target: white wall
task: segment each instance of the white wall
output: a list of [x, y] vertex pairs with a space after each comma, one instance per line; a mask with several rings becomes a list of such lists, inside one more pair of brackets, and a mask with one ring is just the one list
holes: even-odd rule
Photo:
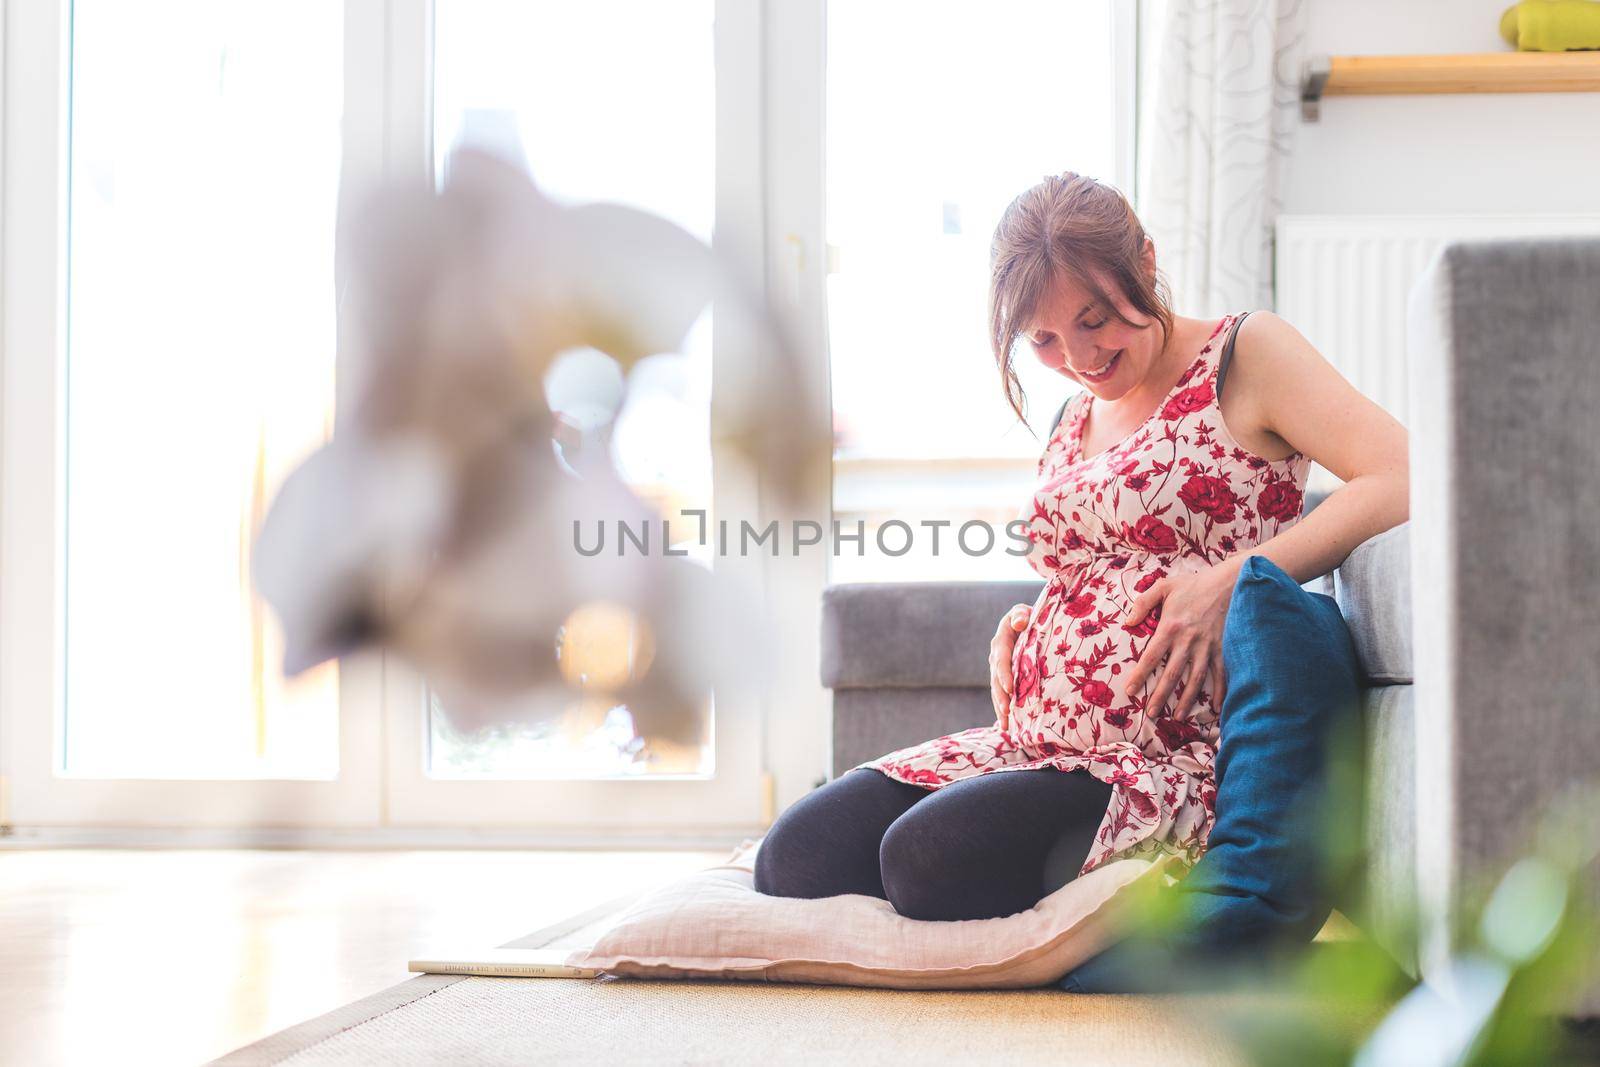
[[[1286, 178], [1284, 213], [1594, 212], [1600, 205], [1600, 93], [1514, 93], [1369, 97], [1324, 97], [1320, 122], [1300, 124]], [[1512, 0], [1311, 0], [1307, 30], [1307, 54], [1354, 55], [1507, 51], [1511, 48], [1498, 35], [1499, 17]]]

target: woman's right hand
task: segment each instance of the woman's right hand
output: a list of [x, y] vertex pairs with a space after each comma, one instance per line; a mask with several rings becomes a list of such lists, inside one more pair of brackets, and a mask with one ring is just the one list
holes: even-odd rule
[[1031, 609], [1030, 604], [1017, 604], [1002, 617], [992, 642], [989, 660], [991, 671], [991, 694], [995, 710], [997, 726], [1003, 732], [1009, 730], [1010, 705], [1014, 682], [1012, 667], [1013, 654], [1018, 635], [1027, 625]]

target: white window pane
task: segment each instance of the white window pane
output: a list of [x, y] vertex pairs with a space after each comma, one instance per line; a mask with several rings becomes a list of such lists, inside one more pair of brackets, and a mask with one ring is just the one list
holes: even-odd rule
[[[710, 243], [715, 210], [715, 80], [712, 0], [664, 3], [647, 0], [596, 0], [580, 4], [518, 0], [439, 0], [435, 8], [434, 61], [435, 168], [442, 177], [447, 151], [461, 142], [485, 145], [524, 161], [542, 192], [565, 204], [611, 200], [660, 214]], [[446, 715], [430, 714], [429, 773], [441, 777], [593, 777], [709, 774], [712, 768], [712, 711], [706, 708], [703, 746], [678, 747], [636, 733], [626, 707], [591, 697], [577, 701], [561, 719], [464, 735], [453, 730]], [[626, 482], [672, 521], [674, 535], [693, 536], [699, 527], [677, 518], [680, 509], [711, 509], [710, 395], [711, 335], [709, 309], [691, 331], [683, 353], [655, 355], [633, 370], [627, 404], [615, 426], [611, 451]], [[562, 411], [559, 380], [546, 380], [552, 407]]]
[[[1008, 202], [1047, 175], [1071, 169], [1110, 181], [1115, 157], [1111, 11], [1106, 0], [997, 0], [983, 5], [940, 1], [909, 8], [884, 0], [853, 0], [828, 6], [827, 228], [838, 262], [828, 284], [832, 389], [836, 441], [835, 510], [841, 523], [867, 522], [868, 556], [844, 555], [832, 559], [832, 580], [1032, 578], [1021, 557], [1005, 555], [1004, 527], [1025, 501], [1050, 418], [1073, 388], [1019, 349], [1016, 361], [1035, 435], [1019, 424], [1004, 398], [986, 334], [989, 239]], [[937, 557], [919, 522], [943, 520], [953, 525], [980, 518], [996, 527], [996, 551], [977, 557], [951, 550], [951, 533], [941, 535]], [[917, 533], [910, 553], [894, 559], [877, 552], [872, 530], [890, 518], [908, 522]]]
[[77, 0], [73, 9], [67, 413], [65, 770], [72, 774], [111, 777], [334, 777], [338, 770], [337, 666], [328, 664], [288, 683], [281, 677], [282, 636], [248, 581], [250, 545], [266, 504], [287, 472], [330, 433], [334, 382], [333, 232], [340, 155], [342, 6], [322, 0]]

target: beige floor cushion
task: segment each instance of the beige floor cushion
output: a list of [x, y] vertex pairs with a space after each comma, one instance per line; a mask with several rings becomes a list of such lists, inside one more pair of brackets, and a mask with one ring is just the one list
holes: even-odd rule
[[761, 839], [745, 839], [727, 861], [652, 891], [624, 912], [587, 952], [575, 951], [572, 961], [624, 976], [655, 978], [728, 978], [913, 989], [989, 989], [1024, 988], [1051, 984], [1117, 938], [1146, 892], [1170, 883], [1179, 869], [1173, 860], [1127, 859], [1111, 862], [1067, 884], [1028, 910], [1000, 918], [946, 922], [903, 918], [887, 900], [855, 893], [815, 899], [773, 897], [754, 891], [754, 859]]

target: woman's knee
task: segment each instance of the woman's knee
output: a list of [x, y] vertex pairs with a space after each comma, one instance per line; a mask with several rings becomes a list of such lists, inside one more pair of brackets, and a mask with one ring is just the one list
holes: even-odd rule
[[1017, 771], [965, 780], [947, 787], [940, 799], [920, 806], [897, 819], [884, 834], [879, 850], [879, 865], [886, 897], [905, 917], [940, 921], [1005, 916], [1034, 906], [1042, 897], [1075, 877], [1091, 846], [1109, 798], [1110, 788], [1082, 771], [1068, 774], [1052, 771]]
[[926, 793], [871, 770], [853, 770], [802, 797], [782, 813], [763, 838], [754, 863], [754, 888], [767, 895], [810, 898], [856, 893], [883, 897], [878, 865], [878, 848], [884, 829]]
[[816, 855], [821, 845], [814, 828], [814, 814], [804, 806], [805, 797], [783, 812], [766, 832], [756, 853], [753, 871], [753, 887], [760, 893], [774, 896], [805, 897], [815, 896]]
[[969, 914], [974, 905], [971, 886], [965, 882], [962, 859], [953, 853], [946, 840], [949, 827], [939, 825], [931, 807], [928, 811], [913, 811], [895, 821], [885, 833], [879, 848], [879, 864], [885, 896], [899, 914], [907, 918], [936, 921], [980, 917]]

